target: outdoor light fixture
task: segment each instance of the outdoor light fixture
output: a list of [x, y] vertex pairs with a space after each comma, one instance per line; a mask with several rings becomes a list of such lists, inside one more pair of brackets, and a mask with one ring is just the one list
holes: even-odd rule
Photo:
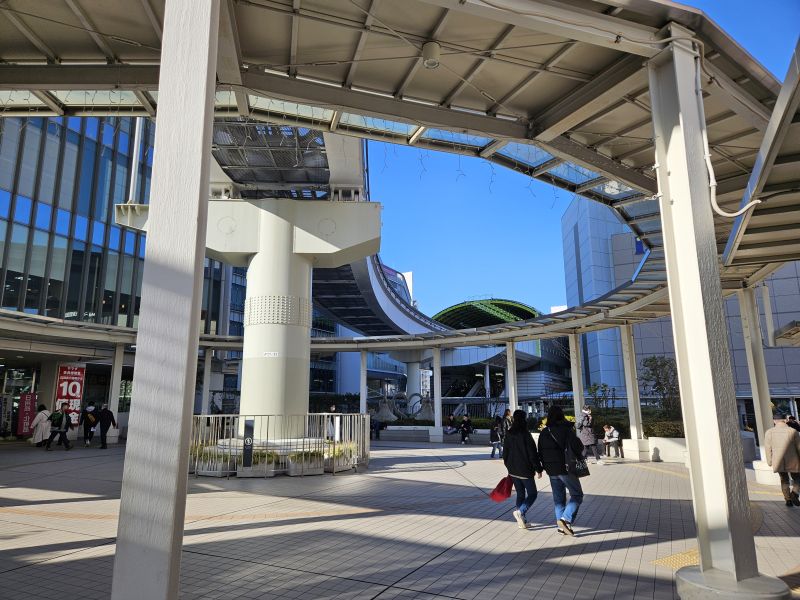
[[423, 64], [426, 69], [436, 69], [440, 64], [440, 55], [441, 47], [439, 43], [430, 41], [423, 44], [422, 49]]

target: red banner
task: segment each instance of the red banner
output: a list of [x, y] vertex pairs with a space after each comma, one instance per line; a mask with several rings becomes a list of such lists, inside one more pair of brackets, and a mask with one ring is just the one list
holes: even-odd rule
[[19, 400], [17, 430], [17, 436], [24, 437], [32, 435], [32, 431], [30, 426], [35, 416], [38, 399], [38, 394], [28, 392], [21, 395]]
[[65, 401], [68, 405], [68, 410], [73, 424], [77, 425], [81, 409], [85, 374], [85, 366], [81, 364], [64, 364], [59, 366], [56, 394], [56, 405], [54, 410], [58, 410]]

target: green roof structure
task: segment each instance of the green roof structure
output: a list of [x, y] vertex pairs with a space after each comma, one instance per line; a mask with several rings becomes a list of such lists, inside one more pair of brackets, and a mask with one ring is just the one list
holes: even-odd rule
[[454, 305], [441, 311], [431, 318], [449, 327], [456, 329], [461, 329], [486, 326], [532, 319], [539, 316], [540, 312], [534, 308], [520, 302], [502, 299], [485, 299], [468, 301]]

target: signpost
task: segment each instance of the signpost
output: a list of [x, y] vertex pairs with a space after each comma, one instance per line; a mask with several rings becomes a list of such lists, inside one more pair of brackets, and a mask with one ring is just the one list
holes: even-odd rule
[[243, 457], [242, 467], [252, 467], [253, 451], [254, 421], [253, 419], [245, 420], [243, 454], [242, 459]]
[[38, 394], [29, 392], [20, 395], [18, 410], [17, 433], [17, 437], [26, 437], [32, 434], [30, 425], [33, 420], [36, 413], [36, 409], [38, 400]]
[[56, 390], [56, 403], [55, 410], [58, 410], [65, 401], [68, 405], [68, 413], [72, 421], [73, 425], [77, 425], [81, 409], [84, 386], [85, 372], [85, 365], [81, 364], [63, 364], [59, 366]]

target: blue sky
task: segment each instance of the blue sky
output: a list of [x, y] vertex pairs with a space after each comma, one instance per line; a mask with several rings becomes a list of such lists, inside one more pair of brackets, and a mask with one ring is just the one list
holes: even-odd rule
[[[526, 302], [542, 310], [565, 303], [564, 278], [560, 226], [561, 216], [572, 199], [572, 195], [482, 160], [377, 142], [369, 142], [369, 161], [371, 198], [384, 204], [381, 257], [386, 264], [401, 271], [414, 271], [414, 294], [422, 311], [431, 315], [448, 306], [469, 299], [488, 297], [509, 298]], [[686, 3], [703, 10], [780, 80], [784, 77], [800, 28], [800, 0], [697, 0]]]

